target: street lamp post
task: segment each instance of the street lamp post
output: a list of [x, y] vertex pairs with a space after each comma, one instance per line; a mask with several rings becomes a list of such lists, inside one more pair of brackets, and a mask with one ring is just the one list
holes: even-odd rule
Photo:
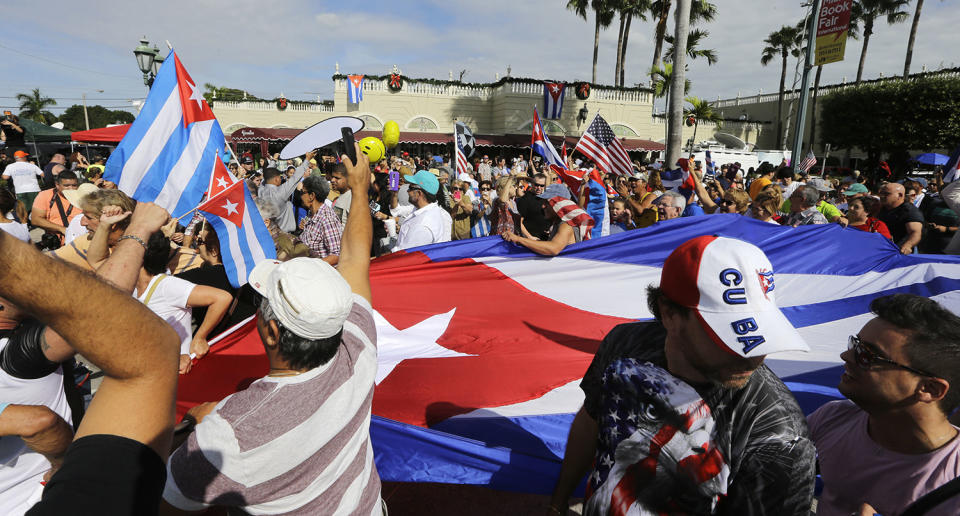
[[[87, 109], [86, 98], [86, 91], [82, 95], [82, 101], [85, 123], [85, 129], [88, 130], [90, 129]], [[104, 90], [100, 89], [96, 90], [96, 93], [103, 93]]]
[[[148, 88], [152, 86], [153, 81], [156, 75], [154, 64], [159, 54], [159, 49], [155, 46], [151, 48], [145, 35], [140, 41], [140, 45], [136, 47], [133, 51], [137, 60], [138, 66], [143, 75], [144, 83]], [[158, 64], [156, 69], [160, 69]]]

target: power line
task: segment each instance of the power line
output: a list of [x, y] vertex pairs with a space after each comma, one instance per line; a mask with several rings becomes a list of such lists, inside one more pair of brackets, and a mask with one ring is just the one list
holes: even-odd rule
[[[97, 97], [88, 97], [85, 99], [89, 102], [100, 101], [122, 101], [143, 100], [146, 98], [140, 97], [141, 98], [133, 97], [105, 98]], [[84, 100], [84, 97], [61, 97], [54, 95], [55, 100]], [[0, 98], [7, 99], [17, 99], [17, 96], [0, 96]]]
[[110, 77], [129, 79], [136, 79], [128, 75], [119, 75], [75, 66], [59, 62], [48, 58], [27, 53], [10, 47], [0, 43], [0, 47], [15, 53], [36, 59], [49, 62], [60, 66], [90, 73], [102, 75]]

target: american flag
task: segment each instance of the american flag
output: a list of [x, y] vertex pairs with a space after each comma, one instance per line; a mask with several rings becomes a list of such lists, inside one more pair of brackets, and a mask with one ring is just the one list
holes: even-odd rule
[[811, 150], [806, 156], [799, 164], [799, 168], [806, 174], [817, 162], [816, 157]]
[[456, 171], [458, 176], [462, 173], [469, 173], [468, 161], [462, 147], [463, 145], [463, 140], [462, 125], [455, 125], [455, 141]]
[[579, 141], [576, 149], [595, 162], [598, 168], [605, 173], [615, 173], [621, 175], [629, 175], [632, 171], [630, 157], [607, 123], [600, 115], [597, 115]]
[[579, 227], [581, 238], [585, 240], [589, 239], [591, 235], [591, 231], [595, 224], [594, 219], [574, 201], [557, 196], [550, 199], [548, 201], [553, 209], [561, 219], [564, 222], [574, 227]]

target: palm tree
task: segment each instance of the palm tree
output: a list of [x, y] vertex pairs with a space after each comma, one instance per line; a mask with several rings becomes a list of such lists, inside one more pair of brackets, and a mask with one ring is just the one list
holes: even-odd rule
[[880, 17], [885, 17], [889, 25], [902, 22], [908, 18], [909, 14], [901, 9], [909, 5], [909, 0], [857, 0], [852, 4], [851, 17], [863, 23], [863, 42], [857, 75], [855, 83], [859, 84], [862, 78], [870, 37], [873, 33], [875, 20]]
[[[651, 86], [655, 98], [663, 98], [668, 96], [674, 68], [672, 63], [666, 62], [660, 67], [652, 68], [650, 72], [651, 82]], [[688, 93], [691, 87], [691, 83], [689, 79], [685, 79], [685, 83], [684, 94]]]
[[601, 28], [606, 28], [611, 24], [615, 15], [615, 10], [609, 7], [610, 0], [568, 0], [566, 7], [585, 20], [587, 19], [587, 13], [588, 7], [593, 9], [595, 16], [595, 36], [593, 50], [593, 56], [592, 83], [596, 83], [596, 72], [598, 57], [599, 39]]
[[722, 118], [719, 113], [714, 110], [714, 106], [707, 101], [695, 96], [685, 97], [685, 101], [691, 104], [690, 108], [684, 109], [684, 117], [694, 117], [694, 132], [691, 142], [696, 143], [696, 134], [698, 126], [701, 121], [714, 122], [719, 130], [722, 126]]
[[771, 34], [763, 41], [766, 45], [762, 51], [761, 64], [765, 66], [779, 56], [782, 60], [782, 65], [779, 89], [776, 132], [776, 142], [781, 142], [782, 116], [782, 107], [784, 96], [787, 67], [787, 60], [789, 56], [799, 56], [800, 50], [800, 44], [799, 40], [801, 33], [795, 26], [784, 26]]
[[[659, 65], [664, 42], [668, 36], [666, 33], [668, 16], [672, 5], [670, 0], [655, 0], [650, 4], [649, 11], [657, 20], [655, 31], [653, 63], [652, 66], [656, 67]], [[709, 22], [715, 19], [717, 12], [717, 7], [706, 0], [693, 0], [690, 7], [690, 25], [700, 22]]]
[[689, 31], [691, 6], [692, 0], [676, 0], [676, 11], [674, 33], [676, 39], [675, 46], [677, 50], [673, 57], [674, 70], [672, 75], [669, 96], [667, 119], [668, 136], [666, 143], [666, 162], [670, 167], [679, 158], [682, 142], [682, 110], [683, 92], [679, 91], [682, 84], [685, 88], [685, 65], [687, 38]]
[[917, 3], [909, 37], [903, 75], [904, 78], [908, 77], [912, 59], [914, 45], [915, 41], [924, 0], [917, 0]]
[[[709, 36], [709, 32], [701, 29], [694, 29], [689, 32], [688, 37], [686, 56], [693, 60], [702, 57], [706, 58], [708, 65], [712, 65], [716, 63], [718, 58], [714, 49], [704, 49], [702, 50], [698, 48], [700, 41]], [[664, 59], [669, 61], [674, 53], [673, 45], [674, 41], [673, 36], [669, 35], [665, 37], [665, 41], [671, 45], [668, 49]]]
[[624, 86], [626, 51], [628, 44], [630, 28], [633, 17], [637, 17], [645, 21], [648, 20], [646, 16], [650, 8], [651, 0], [618, 0], [617, 10], [620, 12], [620, 34], [618, 38], [616, 67], [615, 72], [615, 85]]
[[41, 94], [39, 88], [34, 88], [30, 94], [21, 93], [16, 95], [16, 100], [20, 102], [20, 117], [26, 118], [41, 123], [47, 124], [49, 119], [51, 123], [57, 118], [45, 108], [58, 104], [53, 98], [45, 97]]
[[917, 2], [909, 36], [905, 60], [903, 75], [904, 80], [908, 77], [912, 60], [913, 48], [914, 46], [922, 8], [924, 0], [917, 0]]

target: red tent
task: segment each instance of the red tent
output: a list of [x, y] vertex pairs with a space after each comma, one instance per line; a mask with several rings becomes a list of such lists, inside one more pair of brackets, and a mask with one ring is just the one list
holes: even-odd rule
[[130, 124], [126, 124], [103, 128], [73, 132], [71, 137], [73, 141], [86, 142], [97, 142], [116, 143], [120, 142], [130, 127]]

